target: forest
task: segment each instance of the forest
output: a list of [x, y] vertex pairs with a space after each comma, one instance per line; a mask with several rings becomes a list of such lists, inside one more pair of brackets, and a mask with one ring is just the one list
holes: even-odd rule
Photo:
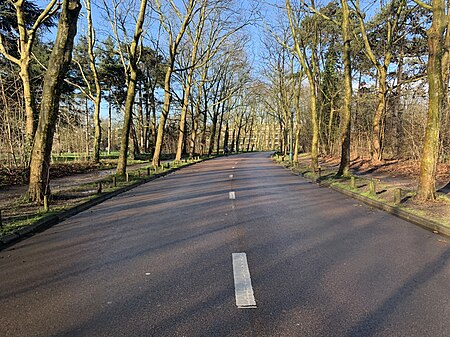
[[48, 1], [0, 0], [0, 165], [2, 174], [19, 169], [25, 170], [28, 187], [27, 199], [40, 203], [48, 193], [51, 166], [62, 154], [75, 153], [80, 160], [97, 163], [107, 156], [117, 156], [117, 175], [125, 175], [129, 159], [148, 158], [156, 168], [166, 156], [178, 161], [187, 157], [220, 154], [226, 146], [231, 152], [248, 151], [277, 151], [296, 162], [300, 153], [311, 153], [311, 169], [317, 170], [321, 156], [339, 158], [338, 176], [349, 176], [351, 160], [364, 157], [375, 166], [389, 159], [414, 160], [421, 163], [415, 199], [424, 201], [436, 199], [436, 165], [450, 163], [449, 77], [450, 57], [450, 2], [411, 0], [374, 1], [345, 0], [324, 2], [300, 0], [270, 1], [202, 0], [54, 0]]

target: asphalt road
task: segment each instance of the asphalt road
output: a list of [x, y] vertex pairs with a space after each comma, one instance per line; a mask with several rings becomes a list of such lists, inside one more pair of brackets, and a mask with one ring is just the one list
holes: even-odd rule
[[[450, 336], [450, 246], [446, 239], [324, 188], [320, 188], [273, 164], [266, 153], [255, 153], [217, 159], [198, 164], [139, 187], [71, 218], [0, 253], [0, 336], [348, 336], [360, 337], [383, 336]], [[232, 253], [246, 253], [256, 308], [238, 308], [236, 303]]]

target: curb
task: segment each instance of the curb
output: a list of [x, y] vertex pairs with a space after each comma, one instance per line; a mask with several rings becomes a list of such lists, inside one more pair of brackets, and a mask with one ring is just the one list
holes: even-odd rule
[[23, 227], [0, 237], [0, 251], [39, 232], [41, 232], [61, 222], [70, 217], [88, 209], [118, 195], [128, 191], [134, 188], [149, 182], [168, 175], [183, 168], [191, 166], [200, 162], [194, 162], [178, 168], [174, 168], [162, 173], [158, 173], [131, 184], [110, 192], [104, 192], [93, 198], [80, 204], [56, 214], [49, 216], [34, 223], [28, 226]]
[[397, 207], [393, 206], [374, 200], [351, 191], [343, 189], [337, 186], [329, 185], [328, 187], [333, 190], [348, 196], [364, 203], [375, 208], [382, 210], [388, 213], [404, 220], [428, 230], [449, 236], [450, 236], [450, 228], [446, 227], [439, 223], [408, 212], [404, 210]]
[[398, 207], [392, 206], [369, 198], [359, 194], [339, 187], [326, 182], [315, 182], [309, 178], [305, 177], [303, 173], [296, 173], [289, 168], [282, 165], [285, 168], [291, 171], [295, 175], [300, 176], [304, 179], [318, 185], [320, 187], [326, 187], [340, 193], [362, 202], [362, 203], [386, 212], [420, 227], [431, 231], [436, 234], [442, 234], [450, 237], [450, 228], [443, 225], [435, 221], [410, 213]]

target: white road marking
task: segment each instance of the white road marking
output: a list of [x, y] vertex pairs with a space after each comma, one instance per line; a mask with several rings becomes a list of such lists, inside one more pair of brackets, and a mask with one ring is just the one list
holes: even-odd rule
[[235, 193], [234, 191], [230, 191], [229, 194], [229, 199], [235, 200], [234, 199], [236, 198]]
[[232, 174], [228, 176], [230, 177], [228, 178], [233, 179], [234, 175]]
[[238, 308], [256, 308], [256, 302], [254, 296], [249, 269], [247, 261], [246, 253], [232, 253], [233, 271], [235, 288], [235, 292], [236, 304]]
[[233, 169], [235, 169], [234, 165], [232, 168]]

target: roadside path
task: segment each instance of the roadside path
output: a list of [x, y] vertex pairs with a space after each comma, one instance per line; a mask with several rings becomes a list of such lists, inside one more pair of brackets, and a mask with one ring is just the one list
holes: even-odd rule
[[[83, 184], [94, 183], [103, 179], [105, 176], [112, 175], [116, 172], [116, 168], [113, 169], [97, 170], [87, 173], [78, 174], [52, 179], [50, 182], [51, 192], [57, 192], [64, 191]], [[25, 195], [28, 189], [28, 185], [13, 185], [15, 186], [3, 187], [0, 190], [0, 209], [9, 204], [11, 200], [19, 198]], [[148, 163], [143, 163], [141, 164], [136, 164], [128, 166], [129, 170], [134, 170], [151, 165]]]

